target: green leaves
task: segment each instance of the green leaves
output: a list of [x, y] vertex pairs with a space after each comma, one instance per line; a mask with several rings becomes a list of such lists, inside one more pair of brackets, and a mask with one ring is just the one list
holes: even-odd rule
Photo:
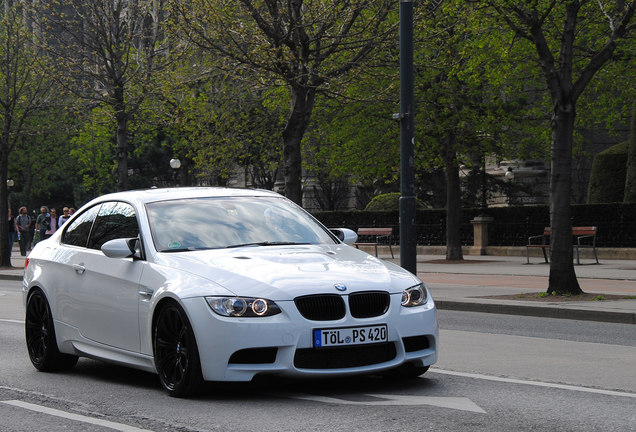
[[115, 181], [113, 173], [116, 165], [114, 161], [115, 145], [116, 139], [114, 135], [115, 123], [110, 107], [94, 108], [86, 117], [82, 130], [71, 141], [73, 148], [69, 154], [77, 161], [79, 174], [82, 176], [85, 188], [93, 197], [112, 191]]

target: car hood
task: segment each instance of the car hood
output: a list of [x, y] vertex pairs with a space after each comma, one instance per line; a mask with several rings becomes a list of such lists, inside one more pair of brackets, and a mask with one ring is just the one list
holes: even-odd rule
[[[296, 246], [251, 246], [233, 249], [160, 254], [160, 261], [171, 268], [190, 273], [209, 280], [240, 296], [253, 296], [266, 297], [272, 300], [289, 300], [301, 295], [324, 293], [338, 293], [335, 284], [345, 285], [346, 289], [345, 294], [358, 291], [379, 290], [396, 293], [419, 282], [412, 274], [389, 262], [384, 261], [346, 245], [300, 245]], [[193, 291], [190, 295], [202, 295]]]

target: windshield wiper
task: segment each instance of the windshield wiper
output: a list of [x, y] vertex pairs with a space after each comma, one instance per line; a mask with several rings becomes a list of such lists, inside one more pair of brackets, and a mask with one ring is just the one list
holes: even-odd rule
[[288, 242], [278, 241], [265, 241], [261, 242], [256, 242], [241, 244], [227, 246], [226, 248], [234, 248], [252, 246], [268, 246], [291, 245], [302, 245], [311, 244], [309, 243]]
[[219, 249], [219, 247], [202, 247], [200, 248], [190, 247], [188, 248], [187, 248], [165, 249], [158, 252], [162, 252], [166, 253], [179, 252], [196, 251], [214, 249]]
[[[274, 241], [264, 241], [260, 242], [253, 242], [241, 244], [234, 245], [230, 245], [223, 248], [234, 248], [254, 246], [268, 246], [301, 245], [311, 244], [310, 243], [304, 242], [296, 242]], [[168, 253], [181, 252], [196, 251], [214, 249], [219, 249], [224, 247], [203, 247], [199, 248], [189, 247], [190, 248], [185, 248], [165, 249], [158, 252]]]

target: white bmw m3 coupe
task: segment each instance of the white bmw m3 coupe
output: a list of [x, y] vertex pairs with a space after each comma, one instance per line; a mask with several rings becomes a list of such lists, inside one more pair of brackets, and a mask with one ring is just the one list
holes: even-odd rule
[[32, 364], [42, 372], [72, 368], [82, 356], [157, 373], [164, 389], [172, 396], [183, 397], [196, 393], [204, 381], [250, 381], [257, 375], [316, 378], [368, 374], [419, 376], [437, 361], [438, 329], [435, 304], [425, 284], [411, 273], [350, 246], [358, 236], [349, 229], [327, 229], [303, 209], [273, 191], [219, 188], [181, 188], [123, 192], [103, 196], [86, 204], [50, 238], [37, 244], [28, 259], [23, 282], [23, 297], [26, 313], [26, 343]]

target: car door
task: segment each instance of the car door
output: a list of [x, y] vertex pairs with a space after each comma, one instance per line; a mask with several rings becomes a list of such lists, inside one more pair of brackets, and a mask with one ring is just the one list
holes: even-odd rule
[[71, 290], [74, 294], [72, 299], [76, 318], [75, 324], [83, 337], [102, 344], [139, 353], [140, 347], [139, 318], [139, 283], [144, 263], [131, 258], [117, 259], [106, 257], [100, 249], [105, 242], [115, 239], [137, 237], [140, 233], [135, 211], [132, 205], [122, 202], [106, 202], [101, 205], [91, 229], [86, 248], [77, 254], [73, 265], [74, 285]]

